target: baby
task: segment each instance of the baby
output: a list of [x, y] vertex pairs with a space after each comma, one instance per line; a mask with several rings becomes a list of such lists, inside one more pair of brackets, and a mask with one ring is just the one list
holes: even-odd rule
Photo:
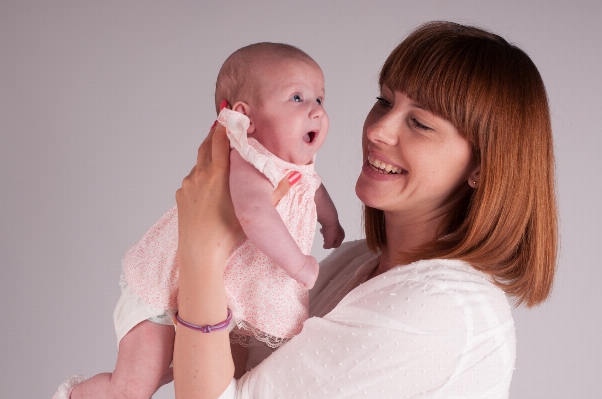
[[[251, 336], [273, 348], [281, 345], [299, 332], [308, 316], [308, 290], [314, 285], [319, 269], [317, 261], [309, 255], [317, 221], [321, 223], [325, 249], [338, 247], [345, 237], [335, 207], [314, 168], [315, 154], [326, 138], [329, 122], [324, 107], [324, 80], [322, 70], [311, 57], [293, 46], [273, 43], [259, 43], [236, 50], [224, 63], [217, 78], [215, 98], [216, 104], [232, 104], [232, 110], [221, 107], [217, 121], [226, 127], [231, 146], [230, 189], [236, 214], [246, 235], [235, 247], [227, 260], [224, 275], [228, 304], [233, 320], [230, 325], [232, 342], [247, 345]], [[96, 375], [87, 381], [76, 375], [62, 384], [54, 398], [148, 398], [163, 384], [172, 380], [170, 367], [174, 340], [173, 315], [177, 309], [178, 271], [176, 256], [177, 244], [177, 210], [175, 206], [163, 216], [125, 256], [121, 281], [122, 293], [114, 314], [119, 350], [115, 372]], [[274, 207], [271, 193], [284, 177], [293, 183], [288, 193]]]

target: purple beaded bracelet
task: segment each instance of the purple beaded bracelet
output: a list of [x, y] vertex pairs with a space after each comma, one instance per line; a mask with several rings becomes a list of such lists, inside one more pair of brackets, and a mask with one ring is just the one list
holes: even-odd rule
[[215, 325], [210, 325], [200, 326], [187, 322], [180, 318], [176, 310], [175, 317], [179, 323], [188, 328], [205, 333], [209, 333], [213, 331], [219, 331], [227, 328], [232, 318], [232, 314], [229, 308], [228, 311], [226, 320], [223, 321]]

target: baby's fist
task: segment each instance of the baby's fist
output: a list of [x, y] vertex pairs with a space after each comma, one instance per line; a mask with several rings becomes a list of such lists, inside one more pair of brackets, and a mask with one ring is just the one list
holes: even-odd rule
[[305, 288], [309, 290], [313, 287], [318, 276], [319, 270], [319, 265], [314, 257], [305, 255], [303, 264], [297, 273], [293, 278], [298, 282]]
[[338, 248], [344, 240], [345, 234], [344, 230], [338, 221], [334, 225], [330, 226], [324, 226], [319, 230], [323, 236], [324, 240], [323, 248], [325, 249]]

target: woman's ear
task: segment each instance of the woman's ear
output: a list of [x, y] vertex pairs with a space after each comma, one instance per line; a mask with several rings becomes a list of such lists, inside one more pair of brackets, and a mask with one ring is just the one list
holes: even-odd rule
[[245, 115], [249, 117], [250, 121], [250, 124], [248, 130], [247, 128], [247, 133], [250, 134], [254, 132], [255, 130], [255, 126], [253, 122], [253, 120], [251, 116], [251, 108], [249, 104], [245, 102], [241, 101], [238, 101], [240, 102], [236, 102], [232, 107], [232, 110], [236, 111]]
[[479, 186], [480, 182], [480, 165], [473, 170], [469, 176], [468, 181], [469, 186], [476, 189]]

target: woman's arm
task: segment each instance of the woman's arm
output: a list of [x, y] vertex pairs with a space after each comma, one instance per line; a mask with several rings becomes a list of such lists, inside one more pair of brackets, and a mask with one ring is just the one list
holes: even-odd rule
[[[178, 210], [178, 228], [179, 300], [179, 316], [185, 321], [198, 325], [215, 325], [227, 318], [227, 305], [223, 277], [225, 262], [233, 245], [243, 237], [243, 232], [235, 215], [229, 191], [230, 150], [225, 128], [219, 124], [210, 133], [199, 148], [196, 165], [182, 183], [182, 188], [175, 193]], [[185, 399], [216, 398], [220, 396], [232, 380], [234, 368], [227, 330], [204, 333], [180, 326], [176, 330], [174, 353], [174, 374], [176, 397]], [[284, 178], [272, 193], [272, 203], [276, 203], [290, 188], [288, 179]]]
[[[227, 305], [223, 277], [223, 271], [226, 259], [232, 247], [243, 235], [230, 199], [228, 179], [229, 169], [229, 143], [223, 126], [218, 125], [205, 139], [198, 151], [197, 163], [189, 175], [183, 180], [182, 187], [176, 193], [179, 226], [178, 259], [180, 280], [179, 297], [179, 316], [188, 322], [198, 325], [215, 325], [227, 318]], [[218, 398], [231, 381], [234, 371], [227, 330], [208, 333], [199, 332], [179, 325], [176, 331], [174, 354], [174, 374], [176, 397], [181, 398]]]

